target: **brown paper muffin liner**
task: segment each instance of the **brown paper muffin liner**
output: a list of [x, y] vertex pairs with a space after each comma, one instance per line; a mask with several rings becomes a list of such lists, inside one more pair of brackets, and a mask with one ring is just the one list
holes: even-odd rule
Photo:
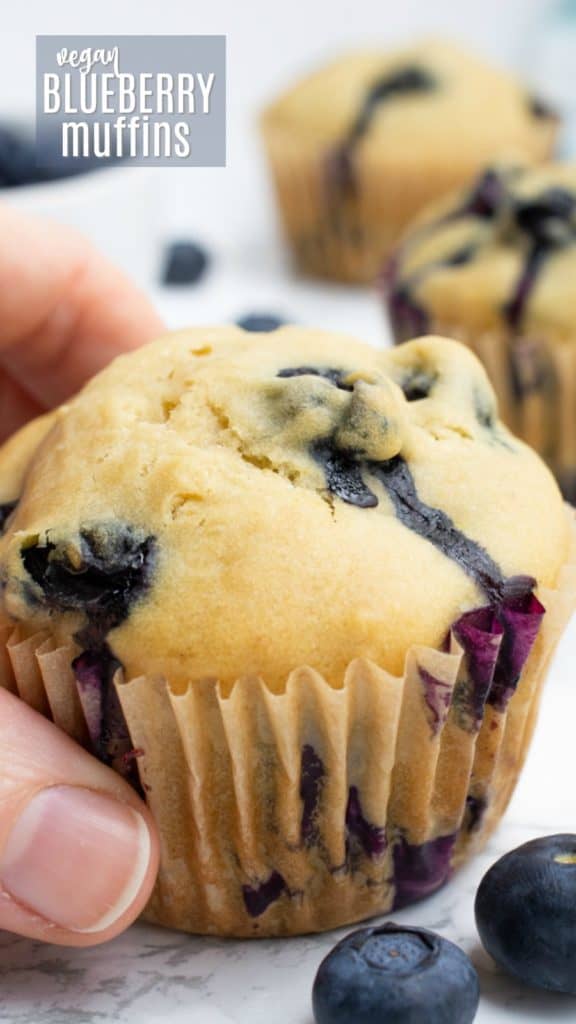
[[437, 333], [459, 340], [471, 348], [484, 364], [498, 397], [501, 418], [512, 431], [537, 451], [551, 468], [567, 501], [576, 504], [576, 341], [557, 342], [536, 336], [509, 336], [505, 331], [475, 334], [465, 327], [438, 321], [430, 324], [428, 333]]
[[[463, 860], [483, 845], [506, 808], [527, 752], [546, 671], [557, 642], [576, 604], [576, 534], [571, 513], [572, 550], [555, 589], [538, 591], [546, 612], [515, 692], [505, 706], [482, 705], [477, 721], [465, 710], [472, 672], [469, 659], [452, 631], [446, 651], [414, 645], [407, 653], [403, 677], [396, 677], [365, 658], [350, 663], [340, 686], [332, 686], [311, 668], [299, 667], [290, 673], [283, 692], [272, 692], [261, 678], [242, 677], [225, 693], [216, 680], [204, 679], [178, 689], [162, 678], [125, 679], [120, 671], [113, 679], [129, 732], [128, 760], [137, 764], [141, 786], [161, 832], [161, 865], [158, 880], [145, 914], [148, 920], [197, 933], [242, 936], [287, 935], [331, 929], [400, 907], [437, 889]], [[46, 633], [30, 635], [5, 619], [0, 624], [0, 682], [81, 742], [88, 745], [86, 693], [80, 700], [71, 662], [79, 652], [73, 647], [58, 647]]]
[[430, 168], [424, 176], [419, 168], [410, 166], [394, 168], [356, 153], [348, 171], [341, 166], [345, 155], [336, 147], [321, 147], [313, 140], [299, 139], [265, 116], [261, 125], [265, 148], [275, 188], [283, 230], [292, 252], [296, 268], [305, 275], [353, 283], [369, 284], [376, 280], [384, 260], [415, 213], [433, 199], [461, 183], [461, 176], [451, 176], [450, 168]]

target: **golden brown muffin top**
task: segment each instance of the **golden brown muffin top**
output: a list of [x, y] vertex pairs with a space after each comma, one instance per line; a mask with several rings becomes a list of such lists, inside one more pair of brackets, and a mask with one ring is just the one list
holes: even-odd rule
[[364, 156], [400, 166], [424, 163], [428, 170], [451, 161], [474, 168], [496, 157], [530, 161], [543, 159], [550, 149], [557, 123], [551, 111], [530, 96], [514, 77], [452, 43], [431, 39], [395, 52], [366, 51], [347, 54], [297, 83], [274, 102], [264, 114], [264, 128], [287, 133], [313, 148], [346, 141], [355, 144]]
[[560, 494], [548, 470], [532, 451], [512, 437], [497, 419], [493, 392], [479, 363], [463, 346], [437, 338], [424, 338], [391, 351], [379, 351], [347, 337], [291, 327], [261, 336], [226, 327], [180, 331], [115, 361], [66, 406], [16, 435], [0, 453], [0, 497], [5, 519], [0, 545], [1, 608], [15, 619], [91, 650], [103, 646], [124, 665], [127, 675], [162, 674], [178, 686], [202, 677], [218, 677], [227, 685], [240, 675], [260, 674], [273, 686], [281, 686], [292, 668], [308, 663], [337, 685], [351, 659], [363, 655], [399, 673], [412, 644], [441, 645], [452, 623], [467, 610], [502, 602], [519, 577], [534, 577], [528, 586], [553, 586], [568, 551], [568, 529]]

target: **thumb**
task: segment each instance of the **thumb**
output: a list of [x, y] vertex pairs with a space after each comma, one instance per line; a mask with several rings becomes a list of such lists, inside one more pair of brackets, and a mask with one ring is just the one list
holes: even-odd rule
[[113, 937], [127, 927], [142, 910], [154, 883], [158, 865], [158, 843], [155, 827], [147, 808], [128, 784], [9, 692], [0, 688], [0, 928], [48, 942], [77, 946], [94, 945]]

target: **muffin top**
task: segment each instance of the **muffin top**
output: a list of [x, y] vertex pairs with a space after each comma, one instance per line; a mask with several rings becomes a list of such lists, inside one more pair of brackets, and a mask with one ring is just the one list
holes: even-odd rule
[[357, 148], [368, 161], [372, 158], [400, 167], [425, 162], [430, 173], [435, 165], [444, 170], [447, 164], [469, 165], [474, 169], [497, 157], [540, 161], [550, 152], [558, 122], [552, 110], [529, 94], [513, 77], [450, 43], [427, 39], [405, 50], [389, 53], [377, 51], [354, 53], [344, 56], [295, 85], [268, 108], [264, 115], [264, 128], [284, 131], [315, 148], [335, 143]]
[[34, 630], [46, 628], [61, 642], [75, 641], [81, 651], [109, 651], [130, 676], [161, 673], [177, 688], [190, 680], [216, 676], [227, 687], [239, 676], [258, 673], [273, 687], [281, 687], [292, 668], [309, 664], [337, 686], [350, 659], [363, 655], [401, 674], [407, 649], [414, 644], [441, 646], [452, 623], [470, 609], [501, 607], [554, 582], [568, 552], [568, 526], [556, 483], [537, 455], [510, 435], [497, 419], [493, 392], [477, 359], [458, 343], [427, 337], [384, 353], [347, 337], [290, 327], [262, 336], [226, 327], [179, 331], [116, 361], [67, 405], [17, 434], [0, 452], [0, 501], [4, 531], [0, 541], [2, 609]]
[[481, 175], [472, 187], [427, 209], [408, 231], [390, 265], [386, 280], [395, 332], [399, 339], [411, 337], [414, 331], [425, 330], [428, 320], [469, 333], [497, 331], [562, 342], [576, 341], [576, 293], [573, 284], [576, 273], [576, 165], [561, 164], [532, 169], [509, 166], [494, 167]]

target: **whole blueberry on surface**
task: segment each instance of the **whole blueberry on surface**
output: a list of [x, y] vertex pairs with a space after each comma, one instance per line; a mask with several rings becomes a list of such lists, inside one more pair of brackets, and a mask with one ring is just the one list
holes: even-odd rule
[[236, 321], [236, 325], [249, 332], [262, 332], [264, 333], [274, 331], [284, 324], [284, 320], [276, 315], [268, 313], [253, 313], [244, 315]]
[[576, 835], [558, 834], [527, 842], [499, 859], [486, 873], [476, 894], [475, 911], [477, 928], [484, 947], [499, 965], [531, 986], [576, 995]]
[[195, 284], [203, 277], [208, 267], [209, 260], [206, 250], [193, 241], [182, 240], [174, 242], [169, 246], [166, 257], [163, 274], [163, 283], [170, 286]]
[[381, 926], [363, 929], [351, 933], [336, 946], [320, 965], [313, 987], [313, 1007], [316, 1024], [470, 1024], [475, 1018], [479, 1000], [479, 987], [476, 971], [466, 954], [451, 942], [428, 930], [403, 926], [388, 922]]

